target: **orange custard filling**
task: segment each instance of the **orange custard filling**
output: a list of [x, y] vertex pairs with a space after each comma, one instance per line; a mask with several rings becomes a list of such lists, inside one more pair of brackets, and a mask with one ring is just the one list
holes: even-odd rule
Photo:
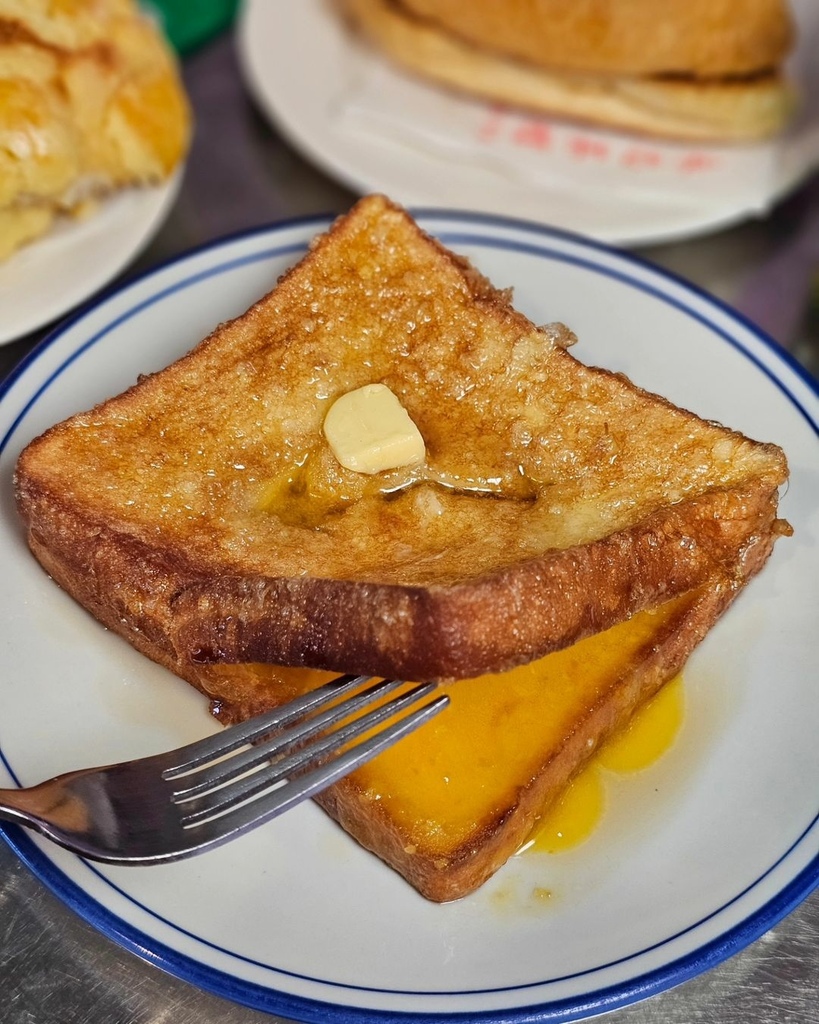
[[[431, 856], [444, 855], [474, 837], [516, 803], [519, 792], [557, 756], [569, 737], [583, 729], [585, 716], [638, 662], [644, 649], [657, 641], [666, 625], [695, 599], [687, 594], [537, 661], [508, 671], [442, 685], [440, 689], [451, 697], [451, 705], [426, 725], [355, 772], [351, 777], [363, 800], [380, 804], [380, 812], [394, 822], [409, 846]], [[672, 713], [667, 726], [656, 727], [662, 716], [647, 717], [647, 729], [628, 728], [594, 755], [610, 758], [610, 767], [628, 769], [653, 760], [673, 740]], [[331, 672], [253, 665], [261, 684], [274, 685], [277, 701], [287, 700], [334, 677]], [[595, 784], [581, 773], [565, 793], [585, 789], [593, 806]], [[545, 835], [534, 843], [538, 849], [557, 849], [567, 844], [553, 844]], [[588, 833], [599, 816], [592, 807], [578, 812], [591, 822]]]
[[465, 841], [515, 803], [519, 791], [555, 756], [587, 711], [621, 678], [646, 644], [650, 643], [678, 606], [676, 601], [655, 610], [640, 613], [626, 622], [524, 666], [442, 686], [451, 699], [451, 706], [419, 730], [357, 771], [353, 779], [369, 800], [378, 800], [412, 845], [431, 854], [446, 852]]

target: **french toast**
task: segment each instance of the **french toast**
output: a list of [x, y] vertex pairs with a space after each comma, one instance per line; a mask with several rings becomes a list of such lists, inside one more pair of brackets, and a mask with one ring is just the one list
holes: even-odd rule
[[[58, 424], [26, 447], [16, 469], [17, 499], [35, 555], [62, 560], [61, 584], [115, 631], [169, 665], [260, 662], [415, 679], [469, 678], [532, 661], [732, 570], [738, 550], [775, 528], [778, 488], [788, 473], [782, 451], [701, 419], [607, 371], [582, 365], [566, 349], [573, 336], [560, 324], [538, 329], [470, 265], [424, 234], [405, 212], [381, 196], [364, 198], [315, 243], [308, 255], [247, 313], [217, 329], [188, 355], [92, 410]], [[418, 426], [427, 448], [423, 465], [368, 475], [342, 468], [322, 438], [322, 422], [338, 396], [377, 381], [388, 385]]]
[[[369, 196], [314, 242], [307, 256], [243, 316], [220, 326], [189, 354], [116, 397], [51, 428], [24, 449], [16, 469], [17, 500], [32, 552], [51, 576], [104, 625], [209, 696], [216, 717], [227, 724], [266, 709], [340, 671], [442, 682], [453, 700], [435, 723], [319, 796], [319, 802], [342, 826], [432, 900], [451, 900], [474, 890], [511, 855], [590, 753], [678, 670], [713, 623], [763, 564], [786, 525], [777, 519], [778, 489], [788, 475], [782, 450], [705, 421], [605, 370], [584, 366], [568, 350], [574, 335], [559, 323], [537, 328], [474, 268], [422, 232], [405, 211], [381, 196]], [[378, 471], [348, 469], [326, 435], [327, 413], [351, 393], [386, 384], [421, 433], [424, 457]], [[461, 784], [483, 771], [481, 786]]]

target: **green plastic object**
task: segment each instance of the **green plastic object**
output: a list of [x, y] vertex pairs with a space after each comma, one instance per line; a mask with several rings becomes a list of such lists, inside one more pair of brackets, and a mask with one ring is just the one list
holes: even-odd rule
[[156, 17], [173, 46], [181, 55], [191, 52], [228, 27], [232, 23], [240, 0], [144, 0], [142, 6]]

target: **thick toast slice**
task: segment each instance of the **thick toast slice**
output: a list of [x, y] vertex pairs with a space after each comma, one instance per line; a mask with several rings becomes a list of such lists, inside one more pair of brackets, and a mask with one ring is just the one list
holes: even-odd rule
[[[783, 452], [694, 416], [606, 371], [583, 366], [565, 350], [573, 336], [560, 325], [537, 329], [474, 269], [421, 231], [406, 213], [384, 198], [372, 195], [339, 220], [272, 292], [237, 319], [220, 327], [184, 358], [96, 408], [53, 427], [27, 447], [17, 464], [17, 497], [33, 551], [79, 601], [138, 648], [196, 682], [198, 664], [262, 662], [417, 679], [468, 678], [526, 663], [716, 578], [730, 578], [740, 550], [775, 529], [777, 490], [788, 474]], [[323, 417], [338, 396], [373, 381], [387, 383], [411, 415], [427, 444], [422, 468], [365, 476], [340, 466], [322, 439]]]
[[[450, 706], [425, 727], [314, 798], [358, 843], [387, 863], [425, 897], [438, 903], [458, 899], [476, 890], [513, 856], [599, 747], [683, 668], [692, 651], [768, 558], [777, 534], [774, 529], [751, 539], [737, 554], [731, 577], [715, 579], [562, 650], [505, 672], [441, 685], [450, 696]], [[143, 635], [138, 638], [138, 648], [209, 695], [213, 715], [226, 726], [270, 709], [333, 678], [334, 673], [264, 664], [200, 665], [175, 658]], [[85, 592], [72, 567], [50, 550], [34, 550], [53, 577], [113, 628], [117, 628], [110, 605], [95, 607], [91, 586]]]

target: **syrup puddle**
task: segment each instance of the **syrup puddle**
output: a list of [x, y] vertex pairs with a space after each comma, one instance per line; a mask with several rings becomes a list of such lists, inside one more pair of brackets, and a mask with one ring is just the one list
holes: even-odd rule
[[518, 853], [531, 852], [555, 854], [577, 847], [592, 835], [605, 813], [607, 774], [628, 775], [641, 771], [655, 763], [672, 745], [681, 727], [684, 715], [684, 694], [681, 676], [677, 676], [663, 687], [655, 697], [637, 712], [625, 729], [614, 736], [600, 748], [569, 785], [561, 797], [544, 815]]

